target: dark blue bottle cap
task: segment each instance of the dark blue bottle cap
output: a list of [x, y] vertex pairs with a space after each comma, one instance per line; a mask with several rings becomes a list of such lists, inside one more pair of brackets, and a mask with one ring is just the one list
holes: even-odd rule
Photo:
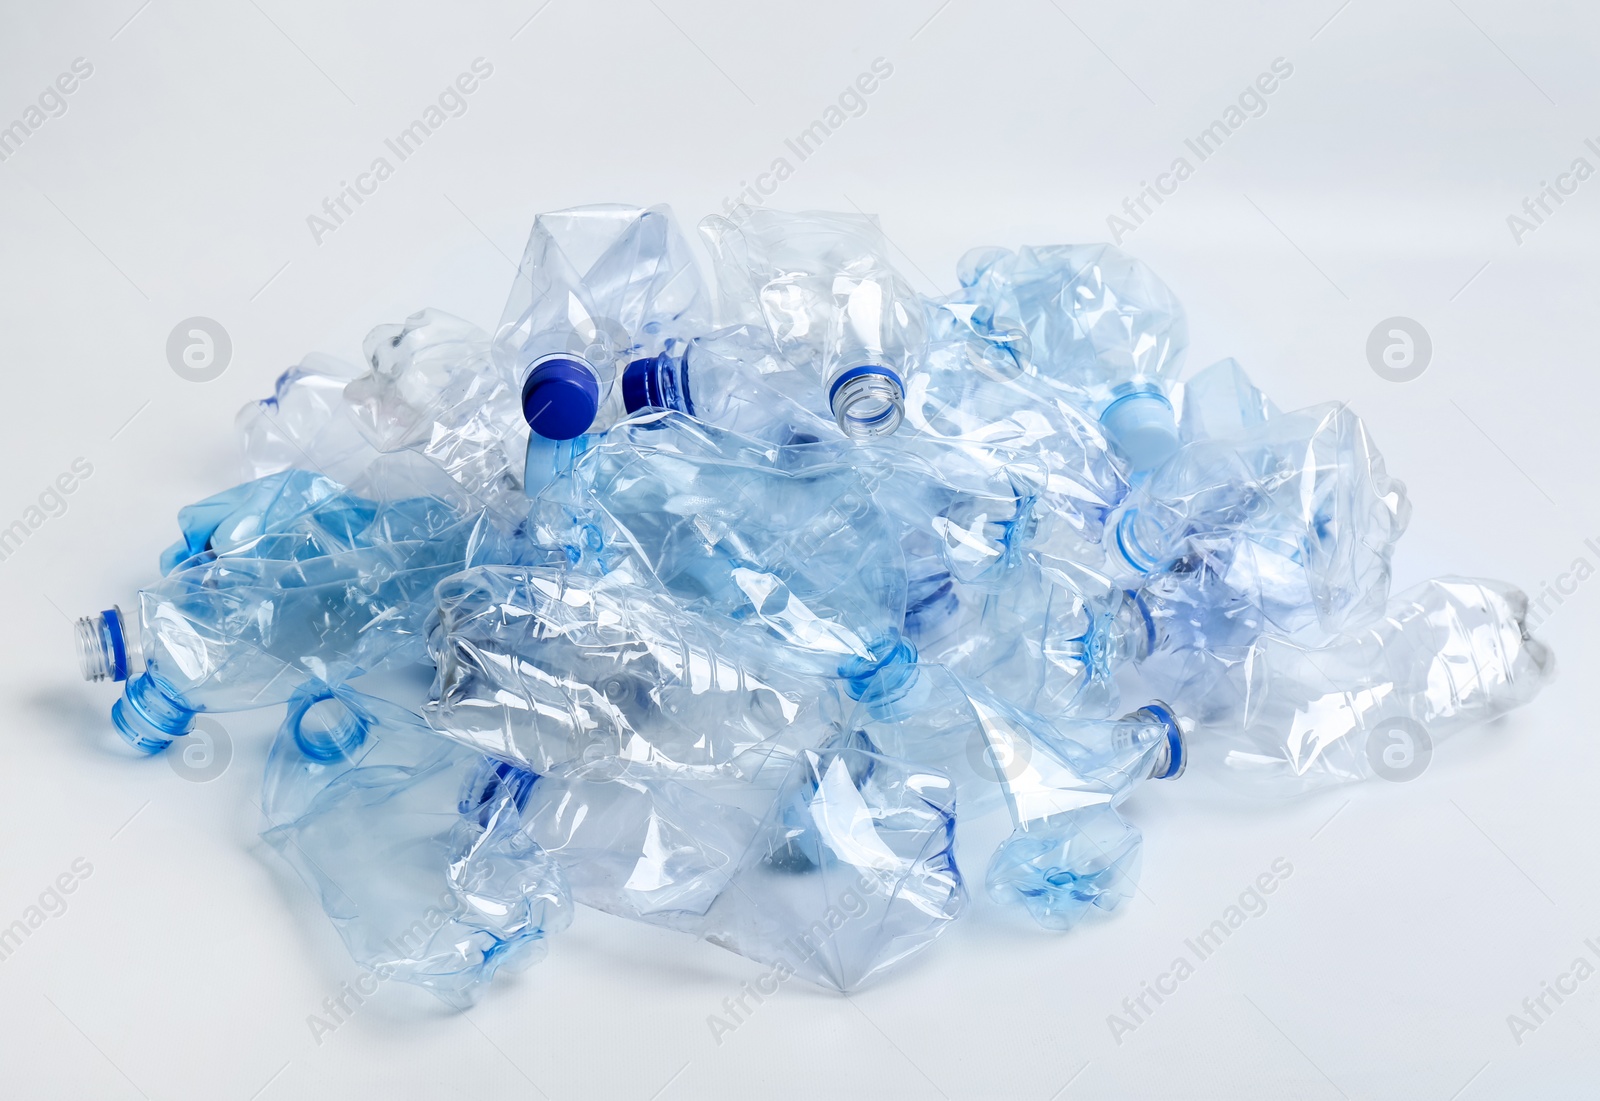
[[659, 356], [635, 360], [624, 370], [621, 381], [622, 394], [625, 410], [630, 414], [646, 409], [663, 408], [659, 391], [658, 376]]
[[579, 358], [551, 357], [536, 363], [523, 386], [522, 400], [524, 416], [531, 430], [547, 439], [566, 440], [575, 438], [589, 429], [598, 413], [600, 395], [598, 381], [593, 370]]

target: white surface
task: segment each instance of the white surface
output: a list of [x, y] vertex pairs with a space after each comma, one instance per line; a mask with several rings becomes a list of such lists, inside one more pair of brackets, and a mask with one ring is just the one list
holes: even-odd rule
[[[0, 690], [10, 722], [0, 788], [0, 926], [16, 918], [78, 857], [94, 871], [0, 968], [0, 1086], [7, 1096], [202, 1098], [394, 1096], [680, 1098], [685, 1096], [1399, 1098], [1593, 1097], [1600, 976], [1517, 1043], [1506, 1020], [1600, 936], [1592, 696], [1600, 583], [1586, 580], [1546, 622], [1564, 677], [1535, 705], [1494, 730], [1446, 744], [1418, 781], [1350, 790], [1279, 809], [1228, 807], [1184, 785], [1142, 792], [1132, 810], [1147, 832], [1143, 893], [1116, 917], [1065, 936], [1044, 935], [980, 907], [915, 966], [850, 1001], [791, 984], [718, 1045], [706, 1020], [758, 967], [691, 939], [582, 911], [544, 963], [457, 1017], [410, 990], [386, 991], [318, 1044], [306, 1021], [356, 970], [304, 890], [254, 837], [256, 786], [274, 714], [228, 720], [237, 755], [222, 778], [201, 785], [120, 750], [105, 718], [114, 690], [77, 681], [67, 618], [128, 598], [174, 534], [173, 510], [233, 480], [232, 414], [309, 349], [355, 358], [365, 329], [431, 304], [492, 325], [534, 213], [595, 200], [668, 201], [689, 224], [785, 155], [794, 169], [771, 205], [875, 210], [924, 290], [951, 286], [955, 260], [970, 245], [1105, 239], [1109, 215], [1281, 56], [1294, 75], [1126, 241], [1180, 293], [1192, 316], [1191, 368], [1235, 354], [1284, 407], [1344, 397], [1367, 419], [1416, 508], [1396, 561], [1399, 585], [1447, 571], [1506, 577], [1534, 590], [1582, 557], [1600, 566], [1594, 463], [1597, 178], [1517, 244], [1505, 217], [1600, 137], [1599, 12], [1577, 2], [1101, 4], [1053, 2], [760, 5], [514, 0], [480, 5], [120, 2], [100, 5], [6, 5], [0, 16], [0, 126], [81, 56], [95, 71], [0, 170], [0, 327], [7, 347], [2, 527], [79, 456], [95, 471], [0, 569], [8, 621]], [[316, 243], [305, 219], [479, 56], [494, 75], [337, 230]], [[1269, 903], [1119, 1045], [1106, 1020], [1279, 857], [1293, 867]], [[1392, 314], [1418, 318], [1432, 334], [1436, 359], [1417, 382], [1386, 383], [1365, 362], [1367, 333]], [[232, 335], [234, 362], [217, 382], [185, 383], [165, 362], [168, 331], [193, 314], [218, 318]], [[784, 146], [880, 56], [894, 73], [802, 164]]]

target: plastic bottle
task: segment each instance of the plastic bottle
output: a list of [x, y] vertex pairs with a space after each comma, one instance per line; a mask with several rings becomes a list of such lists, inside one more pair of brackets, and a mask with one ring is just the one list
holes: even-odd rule
[[723, 323], [764, 325], [782, 356], [796, 369], [810, 371], [839, 429], [853, 439], [892, 434], [901, 422], [906, 382], [919, 363], [926, 338], [924, 310], [918, 296], [887, 260], [887, 242], [872, 216], [816, 212], [794, 213], [745, 209], [737, 221], [714, 215], [700, 224], [711, 250], [719, 288]]
[[1205, 732], [1209, 755], [1235, 783], [1288, 795], [1374, 776], [1406, 781], [1425, 768], [1435, 744], [1463, 728], [1491, 720], [1531, 701], [1555, 675], [1553, 652], [1528, 632], [1528, 600], [1522, 592], [1501, 582], [1449, 577], [1428, 581], [1394, 598], [1380, 621], [1313, 648], [1271, 635], [1256, 641], [1237, 670], [1238, 690], [1243, 698], [1242, 719]]
[[1264, 592], [1280, 604], [1303, 607], [1327, 630], [1334, 631], [1375, 617], [1386, 601], [1393, 545], [1405, 529], [1410, 510], [1403, 483], [1388, 476], [1382, 457], [1359, 419], [1343, 404], [1330, 403], [1273, 417], [1243, 435], [1220, 441], [1204, 440], [1185, 446], [1126, 499], [1115, 518], [1115, 539], [1108, 539], [1113, 561], [1131, 576], [1160, 572], [1187, 555], [1213, 563], [1213, 569], [1235, 592]]
[[668, 409], [691, 416], [709, 425], [779, 445], [835, 438], [838, 430], [811, 370], [797, 369], [780, 356], [765, 327], [741, 323], [689, 340], [685, 346], [632, 362], [623, 373], [621, 388], [627, 414]]
[[326, 487], [326, 480], [291, 471], [187, 509], [185, 539], [164, 555], [165, 577], [140, 591], [131, 620], [117, 607], [76, 622], [79, 667], [87, 681], [124, 681], [124, 694], [112, 707], [113, 725], [132, 746], [146, 753], [159, 752], [188, 731], [197, 713], [247, 710], [283, 702], [310, 679], [345, 680], [373, 669], [424, 657], [422, 628], [435, 582], [461, 568], [482, 519], [463, 515], [437, 500], [404, 497], [387, 504], [343, 491], [307, 500], [269, 495], [264, 507], [254, 491], [263, 485]]
[[471, 751], [436, 736], [416, 715], [386, 700], [317, 682], [298, 693], [268, 757], [262, 795], [263, 838], [291, 865], [320, 901], [369, 983], [396, 980], [422, 986], [456, 1009], [469, 1007], [498, 972], [516, 972], [544, 957], [547, 938], [571, 923], [572, 901], [560, 867], [523, 833], [518, 800], [526, 800], [526, 787], [504, 782], [502, 768]]
[[606, 428], [623, 413], [621, 401], [612, 394], [622, 366], [663, 350], [705, 329], [705, 292], [693, 257], [667, 206], [638, 207], [607, 203], [538, 215], [495, 338], [495, 357], [515, 380], [526, 424], [539, 437], [560, 442]]
[[948, 304], [933, 312], [936, 338], [930, 343], [924, 368], [909, 382], [905, 428], [891, 441], [918, 440], [958, 455], [971, 467], [1005, 467], [1022, 492], [1037, 499], [1036, 528], [1030, 535], [1030, 545], [1046, 552], [1093, 560], [1098, 557], [1106, 518], [1129, 492], [1126, 467], [1093, 417], [1022, 368], [1011, 351], [981, 338]]
[[815, 672], [792, 670], [761, 636], [745, 633], [730, 639], [717, 626], [682, 610], [668, 598], [615, 577], [599, 578], [546, 567], [485, 567], [461, 572], [438, 590], [439, 630], [432, 644], [438, 672], [425, 717], [443, 734], [539, 774], [590, 755], [618, 756], [674, 768], [749, 775], [762, 769], [768, 755], [821, 739], [819, 705], [828, 683]]
[[1137, 880], [1141, 839], [1138, 829], [1123, 820], [1114, 808], [1145, 779], [1175, 779], [1185, 770], [1188, 755], [1185, 725], [1164, 703], [1152, 703], [1118, 719], [1047, 718], [1004, 701], [984, 687], [938, 666], [918, 666], [916, 679], [892, 693], [866, 692], [850, 724], [887, 753], [948, 772], [957, 782], [959, 800], [970, 815], [1001, 796], [1015, 828], [990, 859], [986, 885], [995, 901], [1023, 905], [1040, 924], [1053, 929], [1071, 928], [1092, 906], [1110, 910], [1132, 895]]
[[530, 514], [531, 530], [542, 551], [554, 543], [583, 568], [613, 573], [624, 568], [664, 590], [690, 611], [761, 624], [796, 651], [814, 654], [830, 669], [848, 656], [867, 658], [879, 637], [898, 631], [904, 616], [905, 582], [896, 526], [878, 504], [853, 447], [844, 441], [777, 447], [708, 426], [677, 413], [658, 413], [627, 421], [596, 442], [574, 467], [569, 491]]
[[569, 871], [577, 900], [608, 912], [681, 930], [764, 964], [782, 981], [792, 975], [839, 991], [853, 991], [928, 947], [963, 910], [966, 896], [953, 853], [955, 810], [953, 784], [939, 771], [886, 756], [860, 736], [838, 736], [788, 759], [775, 786], [742, 784], [715, 787], [639, 763], [612, 760], [585, 762], [538, 779], [525, 810], [529, 834]]
[[329, 357], [313, 356], [278, 378], [273, 396], [244, 406], [236, 422], [243, 441], [247, 471], [257, 477], [294, 468], [313, 471], [339, 484], [354, 484], [382, 457], [407, 453], [433, 464], [478, 506], [509, 516], [520, 499], [520, 471], [525, 433], [516, 389], [491, 359], [489, 336], [471, 323], [430, 308], [411, 315], [402, 323], [376, 326], [363, 342], [367, 373]]
[[937, 618], [924, 607], [914, 616], [908, 611], [907, 632], [922, 662], [943, 665], [965, 678], [978, 682], [1011, 704], [1052, 719], [1110, 714], [1117, 701], [1116, 672], [1124, 666], [1146, 655], [1151, 645], [1149, 617], [1135, 597], [1093, 571], [1065, 560], [1030, 558], [1020, 568], [1012, 586], [988, 593], [952, 582], [947, 598], [955, 606]]
[[[961, 259], [957, 274], [964, 289], [956, 300], [986, 309], [990, 327], [1004, 334], [1008, 345], [1023, 353], [1037, 376], [1098, 417], [1106, 433], [1137, 473], [1155, 469], [1178, 448], [1179, 438], [1169, 391], [1177, 376], [1187, 344], [1187, 319], [1177, 298], [1146, 265], [1108, 244], [1024, 247], [1014, 253], [994, 247], [972, 250]], [[1014, 334], [1016, 327], [1026, 332], [1026, 349]]]

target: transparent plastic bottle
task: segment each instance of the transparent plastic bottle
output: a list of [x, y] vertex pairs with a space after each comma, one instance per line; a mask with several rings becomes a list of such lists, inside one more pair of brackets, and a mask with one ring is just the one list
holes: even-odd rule
[[1093, 571], [1066, 560], [1048, 560], [1048, 566], [1031, 556], [1019, 569], [1013, 585], [990, 593], [954, 583], [946, 598], [955, 606], [937, 619], [924, 608], [915, 616], [908, 613], [907, 632], [922, 662], [939, 664], [985, 687], [1013, 705], [1052, 718], [1107, 715], [1117, 706], [1117, 670], [1148, 653], [1151, 643], [1149, 615], [1135, 597]]
[[872, 216], [817, 212], [792, 213], [746, 208], [736, 220], [713, 215], [700, 224], [712, 253], [724, 324], [746, 323], [765, 326], [782, 355], [797, 369], [810, 371], [840, 429], [852, 439], [892, 434], [901, 422], [906, 382], [919, 363], [926, 338], [925, 313], [919, 297], [888, 260], [887, 240]]
[[439, 629], [433, 643], [438, 673], [425, 715], [438, 732], [539, 774], [581, 759], [610, 755], [681, 771], [746, 776], [759, 772], [775, 754], [781, 758], [827, 736], [821, 709], [835, 682], [762, 634], [693, 615], [662, 595], [617, 577], [595, 577], [549, 567], [483, 566], [464, 571], [438, 587]]
[[409, 453], [434, 465], [478, 505], [509, 516], [520, 497], [520, 460], [525, 432], [516, 389], [491, 359], [489, 335], [468, 322], [429, 308], [411, 315], [402, 323], [376, 326], [363, 342], [367, 373], [329, 357], [312, 356], [279, 377], [272, 396], [245, 406], [235, 420], [244, 445], [246, 470], [257, 477], [293, 468], [314, 471], [337, 483], [354, 484], [382, 457]]
[[613, 387], [623, 366], [704, 331], [707, 300], [697, 265], [668, 208], [602, 204], [538, 215], [495, 338], [495, 356], [517, 384], [523, 415], [533, 434], [561, 442], [607, 427], [624, 412]]
[[1425, 767], [1435, 744], [1461, 729], [1493, 719], [1531, 701], [1555, 675], [1553, 652], [1528, 631], [1528, 600], [1522, 592], [1501, 582], [1449, 577], [1428, 581], [1394, 598], [1380, 621], [1313, 648], [1271, 635], [1256, 641], [1236, 673], [1244, 702], [1241, 720], [1206, 731], [1207, 753], [1235, 783], [1288, 795], [1377, 776], [1403, 780]]
[[[1185, 313], [1175, 295], [1146, 265], [1108, 244], [1024, 247], [1016, 252], [992, 247], [972, 250], [961, 259], [957, 274], [964, 289], [954, 300], [983, 308], [993, 330], [1006, 334], [1007, 344], [1024, 354], [1037, 376], [1098, 417], [1107, 435], [1137, 473], [1155, 469], [1178, 448], [1179, 438], [1169, 391], [1179, 372], [1188, 337]], [[1016, 340], [1016, 328], [1026, 333], [1026, 342]]]
[[946, 305], [934, 310], [934, 334], [923, 369], [908, 383], [906, 425], [890, 444], [909, 439], [935, 445], [960, 456], [970, 467], [1005, 466], [1022, 489], [1037, 499], [1036, 526], [1029, 544], [1051, 553], [1091, 559], [1098, 555], [1106, 518], [1130, 490], [1125, 465], [1093, 417], [1022, 368], [1010, 350], [981, 338], [970, 326], [970, 321]]
[[860, 736], [840, 736], [799, 752], [777, 772], [778, 783], [714, 787], [635, 762], [588, 761], [540, 778], [525, 810], [530, 835], [569, 871], [576, 899], [608, 912], [684, 931], [769, 966], [780, 981], [795, 976], [836, 990], [853, 991], [928, 947], [961, 914], [967, 897], [954, 857], [955, 792], [949, 778], [936, 770], [886, 756]]
[[893, 692], [866, 692], [850, 723], [886, 753], [946, 771], [956, 779], [959, 798], [969, 814], [1001, 796], [1015, 828], [988, 862], [988, 892], [998, 902], [1023, 905], [1040, 924], [1056, 930], [1072, 927], [1092, 907], [1111, 910], [1132, 894], [1137, 880], [1142, 839], [1139, 830], [1122, 819], [1115, 809], [1144, 779], [1175, 779], [1185, 770], [1188, 755], [1185, 723], [1157, 701], [1117, 719], [1047, 718], [1004, 701], [984, 687], [939, 666], [917, 666], [915, 680], [905, 681]]
[[1373, 618], [1387, 599], [1392, 549], [1407, 524], [1410, 508], [1403, 483], [1388, 476], [1382, 457], [1359, 418], [1343, 404], [1330, 403], [1272, 417], [1243, 435], [1220, 441], [1203, 440], [1186, 446], [1125, 499], [1115, 520], [1115, 538], [1108, 541], [1114, 563], [1133, 577], [1160, 572], [1187, 555], [1207, 560], [1236, 592], [1263, 592], [1280, 604], [1304, 607], [1330, 632]]
[[780, 356], [765, 327], [741, 323], [693, 339], [681, 348], [634, 361], [623, 373], [621, 388], [627, 414], [666, 409], [685, 414], [710, 425], [775, 444], [805, 443], [837, 437], [837, 427], [810, 370], [798, 370]]
[[77, 621], [79, 668], [87, 681], [124, 681], [124, 694], [112, 707], [113, 724], [129, 744], [146, 753], [160, 752], [189, 730], [197, 713], [255, 709], [283, 702], [310, 679], [345, 680], [369, 670], [425, 657], [424, 625], [434, 584], [461, 568], [482, 521], [432, 499], [402, 497], [389, 504], [342, 491], [308, 501], [284, 494], [258, 499], [260, 485], [324, 485], [317, 477], [289, 471], [186, 509], [185, 539], [164, 555], [165, 576], [139, 592], [131, 620], [117, 607]]
[[434, 734], [418, 716], [386, 700], [314, 681], [297, 693], [268, 758], [262, 792], [263, 839], [289, 863], [318, 898], [356, 962], [370, 975], [369, 982], [400, 981], [422, 986], [454, 1008], [468, 1008], [497, 973], [518, 971], [544, 957], [548, 937], [566, 928], [572, 917], [571, 898], [560, 867], [523, 833], [519, 802], [526, 801], [527, 785], [506, 782], [503, 767]]
[[867, 658], [880, 637], [898, 631], [904, 616], [905, 579], [896, 526], [876, 502], [868, 480], [846, 441], [777, 447], [713, 428], [677, 413], [657, 413], [621, 424], [592, 446], [574, 466], [569, 493], [536, 510], [529, 523], [541, 549], [555, 545], [580, 566], [610, 573], [625, 569], [656, 584], [688, 610], [729, 620], [759, 623], [798, 653], [813, 655], [830, 667], [849, 657]]

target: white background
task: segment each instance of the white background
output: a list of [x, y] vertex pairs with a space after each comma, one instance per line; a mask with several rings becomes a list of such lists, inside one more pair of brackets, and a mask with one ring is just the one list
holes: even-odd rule
[[[1600, 11], [1576, 0], [1135, 4], [1058, 0], [713, 5], [705, 0], [319, 4], [296, 0], [31, 5], [8, 0], [0, 12], [0, 126], [82, 56], [94, 73], [0, 168], [0, 325], [5, 356], [0, 527], [18, 517], [79, 456], [95, 471], [1, 567], [6, 765], [0, 771], [0, 924], [10, 923], [79, 857], [94, 869], [55, 916], [0, 964], [0, 1090], [8, 1096], [204, 1098], [396, 1096], [689, 1098], [713, 1096], [1387, 1098], [1593, 1097], [1600, 976], [1517, 1042], [1506, 1019], [1600, 935], [1593, 701], [1597, 581], [1582, 582], [1543, 626], [1564, 667], [1556, 686], [1509, 722], [1441, 746], [1425, 775], [1275, 807], [1232, 806], [1196, 784], [1146, 788], [1129, 807], [1147, 833], [1143, 893], [1112, 919], [1051, 936], [981, 906], [904, 973], [849, 1000], [791, 983], [718, 1045], [706, 1022], [758, 967], [676, 934], [583, 912], [543, 962], [458, 1016], [412, 990], [385, 991], [319, 1044], [306, 1020], [357, 971], [305, 890], [256, 839], [256, 789], [274, 714], [225, 718], [235, 756], [221, 778], [200, 784], [122, 750], [105, 717], [115, 691], [77, 680], [68, 619], [127, 598], [153, 571], [177, 507], [235, 481], [233, 412], [311, 349], [356, 359], [364, 330], [430, 304], [492, 326], [534, 213], [586, 202], [669, 202], [688, 226], [785, 155], [795, 169], [769, 205], [878, 211], [908, 275], [928, 293], [952, 287], [955, 259], [971, 245], [1105, 240], [1108, 214], [1181, 155], [1196, 171], [1123, 245], [1155, 266], [1191, 311], [1191, 370], [1234, 354], [1285, 408], [1342, 397], [1364, 416], [1416, 507], [1396, 560], [1397, 586], [1450, 571], [1506, 578], [1534, 590], [1600, 550], [1594, 470], [1598, 180], [1589, 181], [1519, 244], [1506, 217], [1600, 138]], [[479, 56], [494, 74], [352, 217], [317, 244], [305, 220]], [[1115, 1041], [1106, 1020], [1279, 857], [1294, 869], [1269, 902], [1133, 1033]], [[193, 314], [217, 318], [232, 336], [233, 363], [214, 383], [182, 381], [165, 359], [167, 333]], [[1416, 382], [1385, 382], [1366, 362], [1368, 332], [1393, 314], [1418, 319], [1433, 336], [1434, 360]], [[1184, 144], [1280, 56], [1294, 72], [1213, 158], [1198, 164]], [[784, 147], [880, 56], [894, 74], [803, 164]]]

